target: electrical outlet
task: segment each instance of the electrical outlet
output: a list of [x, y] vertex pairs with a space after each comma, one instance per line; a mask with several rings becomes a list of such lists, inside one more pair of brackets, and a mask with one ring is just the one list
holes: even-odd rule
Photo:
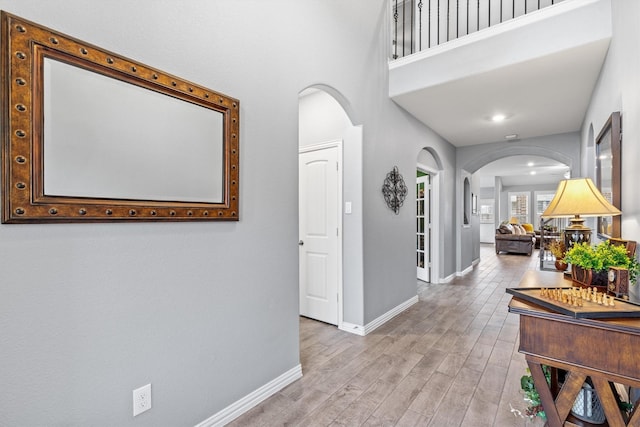
[[136, 416], [148, 410], [152, 407], [151, 390], [151, 383], [137, 389], [133, 390], [133, 416]]

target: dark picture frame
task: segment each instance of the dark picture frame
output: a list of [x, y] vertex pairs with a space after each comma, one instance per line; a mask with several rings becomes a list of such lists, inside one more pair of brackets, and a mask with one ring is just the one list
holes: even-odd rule
[[[614, 112], [610, 116], [595, 140], [596, 154], [596, 185], [606, 199], [617, 208], [621, 210], [621, 116], [619, 112]], [[599, 237], [604, 239], [621, 237], [621, 215], [616, 216], [605, 216], [597, 218], [597, 233]]]

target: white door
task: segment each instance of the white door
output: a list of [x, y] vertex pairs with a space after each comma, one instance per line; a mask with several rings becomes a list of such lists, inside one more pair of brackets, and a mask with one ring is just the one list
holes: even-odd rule
[[339, 213], [338, 146], [324, 149], [299, 153], [299, 226], [300, 314], [304, 316], [332, 324], [338, 325], [338, 275]]
[[430, 210], [431, 194], [430, 175], [420, 171], [417, 172], [422, 176], [417, 177], [417, 181], [416, 188], [417, 192], [416, 197], [416, 217], [417, 221], [416, 240], [416, 254], [417, 276], [418, 279], [426, 282], [430, 282], [431, 253], [431, 219]]
[[496, 230], [494, 215], [494, 199], [480, 199], [480, 205], [479, 209], [480, 217], [480, 243], [495, 243], [495, 228]]

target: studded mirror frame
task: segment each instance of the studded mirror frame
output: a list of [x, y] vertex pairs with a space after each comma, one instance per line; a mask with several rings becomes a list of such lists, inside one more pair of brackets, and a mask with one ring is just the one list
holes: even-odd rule
[[[2, 223], [62, 222], [141, 221], [227, 220], [239, 220], [239, 100], [180, 78], [13, 15], [2, 11], [1, 16], [1, 29], [0, 64], [2, 75]], [[43, 187], [43, 109], [39, 102], [43, 88], [42, 63], [45, 54], [100, 74], [223, 113], [223, 201], [214, 203], [92, 198], [45, 195]]]

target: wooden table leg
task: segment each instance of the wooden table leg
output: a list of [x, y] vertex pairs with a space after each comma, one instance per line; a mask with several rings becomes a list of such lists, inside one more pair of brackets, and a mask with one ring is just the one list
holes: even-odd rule
[[556, 408], [554, 398], [548, 385], [541, 364], [531, 360], [527, 357], [526, 359], [534, 384], [539, 395], [547, 418], [547, 423], [549, 427], [563, 427], [563, 421], [561, 419]]
[[571, 409], [572, 409], [576, 399], [580, 392], [584, 383], [587, 378], [587, 374], [583, 374], [573, 371], [568, 371], [565, 377], [565, 381], [559, 393], [556, 398], [555, 403], [558, 413], [562, 420], [566, 420], [570, 413]]
[[536, 389], [540, 396], [541, 401], [547, 417], [549, 427], [562, 427], [564, 424], [572, 408], [576, 398], [582, 387], [587, 376], [584, 374], [573, 371], [568, 371], [563, 385], [555, 399], [543, 371], [542, 364], [527, 357], [527, 361]]
[[608, 380], [604, 378], [596, 376], [591, 377], [595, 389], [605, 414], [609, 427], [625, 427], [626, 424], [622, 417], [619, 407]]

